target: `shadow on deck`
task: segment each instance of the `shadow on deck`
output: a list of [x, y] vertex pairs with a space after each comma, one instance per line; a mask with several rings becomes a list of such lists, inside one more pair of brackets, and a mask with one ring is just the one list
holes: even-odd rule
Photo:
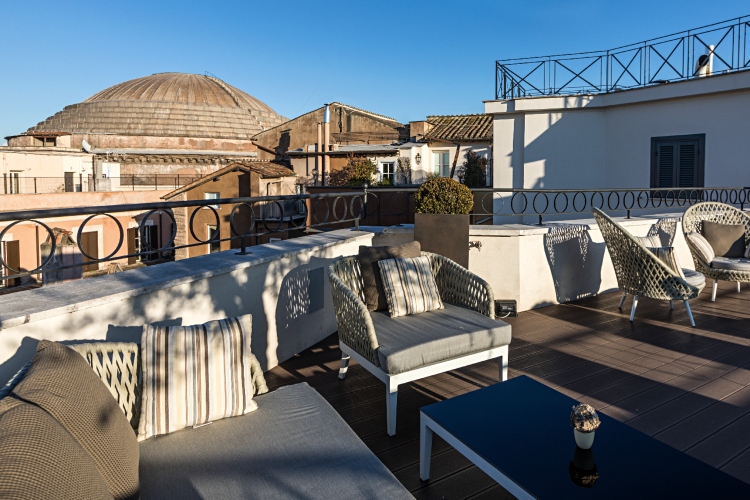
[[[735, 283], [721, 283], [716, 303], [710, 303], [710, 285], [692, 305], [697, 328], [691, 328], [681, 303], [671, 312], [667, 302], [641, 299], [634, 324], [629, 322], [630, 300], [621, 312], [617, 307], [621, 294], [614, 293], [530, 311], [508, 320], [513, 326], [513, 340], [510, 347], [510, 377], [526, 374], [631, 426], [744, 481], [750, 481], [750, 291], [746, 284], [738, 295]], [[352, 361], [345, 381], [337, 379], [340, 356], [336, 334], [266, 373], [269, 388], [305, 381], [320, 392], [396, 477], [418, 498], [496, 498], [509, 496], [503, 489], [442, 440], [435, 437], [430, 481], [419, 480], [419, 407], [498, 382], [497, 362], [489, 361], [401, 386], [399, 390], [397, 436], [389, 437], [386, 432], [384, 385]]]

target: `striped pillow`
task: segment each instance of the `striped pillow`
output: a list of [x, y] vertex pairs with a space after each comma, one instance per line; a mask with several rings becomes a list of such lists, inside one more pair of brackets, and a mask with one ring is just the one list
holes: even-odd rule
[[208, 322], [202, 325], [179, 327], [169, 327], [149, 325], [144, 326], [141, 345], [141, 356], [143, 385], [142, 408], [138, 432], [139, 441], [192, 426], [196, 426], [220, 419], [245, 414], [258, 408], [253, 399], [253, 386], [250, 366], [251, 314], [239, 317]]
[[381, 260], [378, 264], [382, 279], [390, 316], [394, 318], [398, 317], [426, 312], [443, 308], [443, 306], [431, 267], [431, 262], [428, 256], [419, 257]]
[[691, 242], [698, 257], [706, 264], [710, 264], [713, 260], [715, 256], [713, 248], [706, 238], [699, 233], [694, 231], [688, 234], [687, 237]]
[[635, 240], [636, 240], [644, 246], [648, 248], [662, 247], [661, 240], [658, 235], [648, 235], [643, 237], [634, 236]]
[[685, 276], [679, 264], [673, 247], [649, 247], [648, 249], [657, 256], [657, 258], [663, 262], [668, 268], [674, 272], [684, 280]]

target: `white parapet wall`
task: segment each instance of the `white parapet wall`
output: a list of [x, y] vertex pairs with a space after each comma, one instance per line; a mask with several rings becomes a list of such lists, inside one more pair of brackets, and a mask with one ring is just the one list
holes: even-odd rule
[[[470, 226], [470, 241], [481, 243], [481, 248], [470, 248], [469, 270], [486, 280], [491, 285], [496, 299], [515, 299], [520, 311], [571, 301], [617, 290], [617, 283], [612, 264], [601, 234], [594, 218], [569, 221], [552, 222], [541, 226], [526, 224], [509, 224], [489, 226]], [[620, 217], [614, 219], [636, 236], [646, 236], [652, 229], [659, 232], [663, 245], [669, 245], [672, 238], [662, 227], [671, 229], [678, 260], [683, 268], [694, 269], [693, 261], [681, 230], [680, 214], [663, 213], [655, 215], [628, 218]], [[395, 228], [366, 228], [374, 233], [373, 246], [398, 244], [413, 240], [413, 225]]]
[[337, 330], [326, 269], [335, 258], [357, 253], [359, 245], [370, 245], [374, 234], [362, 231], [339, 230], [250, 248], [251, 254], [239, 257], [234, 250], [78, 281], [0, 296], [0, 386], [32, 358], [39, 340], [47, 339], [69, 343], [96, 340], [140, 342], [143, 324], [182, 325], [202, 324], [207, 321], [245, 314], [253, 314], [252, 350], [266, 371], [325, 338]]

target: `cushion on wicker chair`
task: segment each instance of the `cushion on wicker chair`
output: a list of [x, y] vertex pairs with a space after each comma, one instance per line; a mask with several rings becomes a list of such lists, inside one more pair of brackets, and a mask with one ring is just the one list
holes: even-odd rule
[[715, 255], [714, 251], [711, 245], [704, 236], [694, 231], [687, 234], [687, 237], [693, 245], [698, 256], [704, 263], [709, 264], [714, 259]]
[[741, 224], [734, 225], [717, 223], [709, 221], [703, 221], [702, 234], [711, 245], [716, 256], [719, 257], [730, 257], [739, 258], [744, 256], [745, 250], [745, 226]]
[[716, 257], [711, 263], [711, 268], [716, 269], [722, 269], [736, 271], [743, 271], [750, 272], [750, 259], [742, 258]]
[[706, 276], [701, 273], [694, 270], [683, 268], [681, 270], [685, 280], [689, 285], [699, 288], [705, 285]]
[[61, 424], [39, 406], [9, 396], [0, 401], [0, 477], [0, 498], [15, 499], [49, 499], [53, 498], [98, 499], [113, 498], [93, 459]]
[[251, 314], [238, 317], [213, 321], [201, 325], [170, 327], [145, 326], [142, 334], [141, 351], [143, 387], [142, 408], [138, 432], [138, 441], [220, 419], [245, 414], [257, 409], [257, 405], [252, 399], [254, 392], [251, 371]]
[[685, 280], [685, 276], [680, 266], [674, 251], [674, 247], [647, 247], [653, 253], [671, 270]]
[[643, 237], [635, 236], [633, 238], [647, 248], [651, 248], [662, 247], [661, 240], [658, 235], [648, 235]]
[[435, 363], [509, 344], [511, 340], [511, 326], [501, 321], [491, 319], [473, 310], [444, 302], [444, 309], [422, 314], [402, 317], [395, 321], [385, 312], [375, 312], [371, 314], [379, 344], [377, 352], [381, 368], [390, 374], [401, 373]]
[[82, 356], [70, 348], [52, 341], [39, 341], [36, 354], [26, 375], [13, 390], [12, 395], [41, 407], [63, 426], [92, 458], [114, 498], [136, 498], [139, 490], [138, 468], [139, 462], [139, 449], [132, 427], [107, 388]]
[[358, 257], [365, 300], [368, 310], [372, 311], [379, 310], [388, 310], [388, 305], [383, 286], [378, 262], [385, 259], [418, 257], [422, 255], [420, 243], [417, 241], [395, 246], [387, 246], [377, 247], [359, 246]]
[[442, 309], [443, 305], [432, 270], [430, 258], [426, 255], [421, 257], [398, 259], [387, 259], [378, 262], [390, 316], [394, 318]]

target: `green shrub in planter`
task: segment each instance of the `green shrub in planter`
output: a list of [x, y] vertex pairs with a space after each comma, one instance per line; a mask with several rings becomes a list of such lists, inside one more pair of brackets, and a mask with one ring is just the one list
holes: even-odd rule
[[435, 214], [470, 214], [474, 204], [473, 195], [469, 188], [452, 179], [445, 177], [433, 177], [424, 182], [420, 187], [415, 194], [415, 210], [418, 213]]

